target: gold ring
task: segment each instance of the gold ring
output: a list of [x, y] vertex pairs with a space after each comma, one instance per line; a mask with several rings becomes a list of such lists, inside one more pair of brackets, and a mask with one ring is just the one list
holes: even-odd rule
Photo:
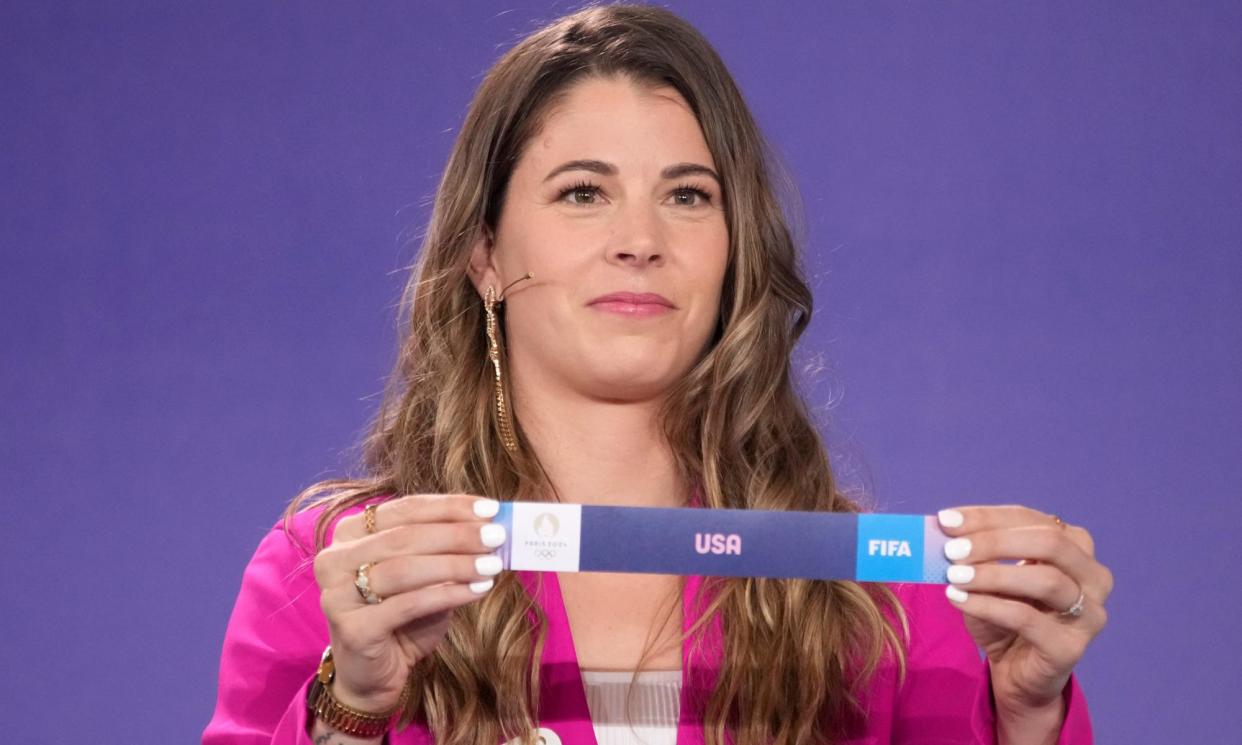
[[364, 511], [364, 519], [366, 531], [369, 534], [374, 534], [376, 531], [376, 520], [375, 511], [377, 507], [377, 503], [368, 504]]
[[377, 604], [382, 602], [383, 598], [374, 593], [371, 588], [368, 572], [373, 565], [369, 562], [361, 565], [357, 570], [354, 584], [360, 595], [364, 599], [367, 604]]
[[1066, 524], [1058, 515], [1054, 514], [1052, 516], [1056, 525], [1062, 528], [1065, 528]]

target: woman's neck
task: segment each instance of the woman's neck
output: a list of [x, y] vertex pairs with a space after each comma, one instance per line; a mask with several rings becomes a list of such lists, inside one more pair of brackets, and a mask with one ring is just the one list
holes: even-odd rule
[[607, 504], [664, 507], [683, 506], [688, 498], [690, 486], [679, 477], [674, 459], [656, 423], [659, 401], [624, 402], [593, 399], [576, 394], [533, 386], [514, 393], [513, 408], [521, 427], [523, 447], [533, 448], [564, 503]]

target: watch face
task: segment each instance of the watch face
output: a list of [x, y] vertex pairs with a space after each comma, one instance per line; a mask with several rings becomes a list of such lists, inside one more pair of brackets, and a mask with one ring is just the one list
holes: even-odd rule
[[331, 648], [329, 646], [323, 654], [317, 673], [317, 677], [320, 682], [326, 686], [331, 683], [334, 677], [334, 663], [331, 652]]

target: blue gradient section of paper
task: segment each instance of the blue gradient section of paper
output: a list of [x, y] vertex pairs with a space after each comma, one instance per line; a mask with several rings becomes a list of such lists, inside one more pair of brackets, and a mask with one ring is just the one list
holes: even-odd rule
[[947, 569], [951, 565], [944, 552], [944, 546], [951, 539], [941, 530], [937, 517], [927, 516], [924, 519], [924, 541], [923, 582], [932, 583], [947, 584]]
[[[583, 508], [580, 571], [604, 571], [737, 576], [804, 578], [852, 577], [856, 531], [852, 514], [685, 508], [635, 508], [592, 506]], [[696, 533], [739, 536], [741, 555], [696, 552]]]
[[[925, 515], [860, 514], [858, 518], [856, 579], [860, 581], [889, 581], [924, 582], [924, 545]], [[888, 555], [870, 552], [873, 547], [872, 541], [877, 541], [880, 548], [898, 547], [909, 550], [909, 555]]]

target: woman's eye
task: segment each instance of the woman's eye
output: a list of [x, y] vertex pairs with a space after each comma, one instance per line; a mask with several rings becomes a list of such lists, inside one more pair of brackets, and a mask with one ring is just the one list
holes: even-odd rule
[[696, 187], [688, 186], [683, 186], [677, 188], [674, 192], [674, 198], [677, 204], [683, 206], [696, 207], [711, 203], [711, 195], [705, 191]]
[[598, 186], [591, 184], [580, 183], [570, 187], [562, 191], [557, 200], [563, 200], [569, 195], [571, 204], [578, 205], [588, 205], [593, 203], [593, 199], [597, 194], [599, 190]]

